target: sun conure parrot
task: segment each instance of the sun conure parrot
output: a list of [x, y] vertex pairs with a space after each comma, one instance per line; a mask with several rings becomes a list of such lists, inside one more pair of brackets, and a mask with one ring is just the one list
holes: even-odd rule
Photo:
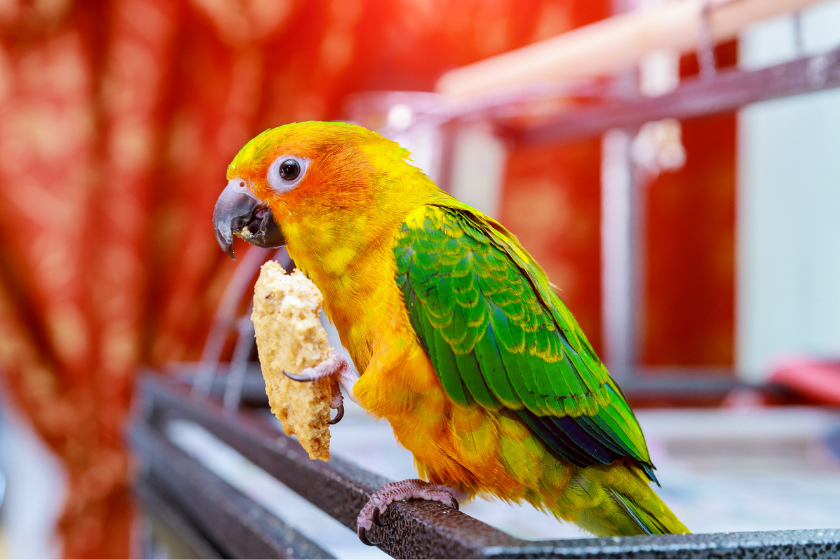
[[392, 483], [375, 493], [358, 517], [359, 538], [370, 544], [365, 532], [392, 501], [411, 498], [432, 499], [457, 507], [457, 500], [480, 494], [514, 502], [525, 501], [600, 536], [689, 532], [649, 486], [656, 480], [642, 431], [622, 392], [591, 347], [575, 319], [554, 290], [543, 270], [503, 225], [445, 193], [409, 161], [409, 152], [394, 142], [358, 125], [306, 121], [264, 131], [244, 146], [227, 169], [227, 184], [213, 212], [217, 241], [231, 257], [234, 234], [262, 247], [286, 246], [295, 263], [323, 293], [325, 312], [336, 328], [361, 377], [354, 375], [339, 355], [297, 377], [301, 381], [336, 375], [350, 396], [375, 417], [388, 419], [399, 443], [413, 453], [421, 479]]

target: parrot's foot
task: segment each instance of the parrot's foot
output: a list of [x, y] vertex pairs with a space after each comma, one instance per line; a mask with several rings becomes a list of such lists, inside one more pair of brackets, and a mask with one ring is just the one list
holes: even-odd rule
[[338, 385], [343, 387], [352, 400], [358, 404], [353, 392], [353, 387], [358, 379], [358, 377], [342, 354], [331, 348], [329, 358], [314, 367], [304, 369], [300, 374], [296, 375], [288, 373], [284, 369], [284, 374], [291, 379], [301, 382], [310, 382], [328, 378], [333, 378], [330, 408], [337, 409], [336, 417], [328, 422], [336, 425], [342, 418], [344, 414], [343, 397]]
[[372, 543], [366, 535], [374, 523], [379, 526], [384, 526], [378, 518], [385, 512], [389, 504], [395, 501], [411, 499], [420, 499], [439, 502], [458, 510], [459, 506], [456, 496], [465, 496], [460, 492], [445, 485], [433, 484], [417, 479], [410, 479], [397, 482], [392, 482], [385, 485], [373, 494], [368, 502], [361, 511], [357, 519], [357, 530], [359, 538], [365, 545], [374, 546], [382, 543]]

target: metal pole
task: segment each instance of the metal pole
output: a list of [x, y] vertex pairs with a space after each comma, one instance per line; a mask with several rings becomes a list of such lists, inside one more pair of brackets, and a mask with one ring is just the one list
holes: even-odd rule
[[193, 381], [192, 396], [197, 399], [205, 399], [209, 396], [227, 336], [234, 323], [239, 305], [254, 278], [261, 266], [268, 258], [271, 250], [255, 247], [251, 247], [235, 270], [228, 285], [225, 290], [215, 316], [213, 325], [202, 352], [197, 373]]
[[639, 202], [636, 198], [637, 190], [631, 151], [633, 134], [626, 130], [610, 130], [603, 136], [601, 177], [602, 189], [601, 243], [602, 267], [602, 310], [604, 341], [607, 363], [614, 378], [619, 382], [630, 378], [633, 366], [637, 361], [637, 304], [639, 260]]
[[253, 304], [246, 315], [240, 318], [238, 326], [238, 339], [231, 362], [226, 384], [223, 402], [226, 414], [237, 414], [240, 405], [242, 389], [248, 365], [248, 360], [255, 343], [255, 331], [251, 316]]

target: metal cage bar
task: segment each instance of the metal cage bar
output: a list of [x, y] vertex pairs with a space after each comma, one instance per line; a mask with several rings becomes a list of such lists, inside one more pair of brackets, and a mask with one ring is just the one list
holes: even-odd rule
[[524, 145], [572, 141], [597, 136], [611, 129], [632, 127], [667, 118], [686, 119], [735, 111], [749, 104], [825, 90], [840, 87], [840, 47], [826, 52], [800, 58], [796, 60], [756, 70], [720, 70], [714, 79], [704, 80], [699, 78], [686, 81], [671, 93], [656, 97], [638, 97], [610, 101], [596, 107], [580, 109], [557, 117], [536, 126], [510, 130], [513, 141]]

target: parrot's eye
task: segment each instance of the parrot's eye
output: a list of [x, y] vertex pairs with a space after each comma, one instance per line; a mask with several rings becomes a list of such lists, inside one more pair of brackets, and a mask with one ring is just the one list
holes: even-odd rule
[[300, 173], [300, 165], [294, 160], [289, 159], [285, 161], [280, 165], [279, 170], [280, 177], [284, 180], [289, 181], [296, 179]]
[[306, 171], [309, 160], [293, 156], [281, 156], [273, 162], [268, 171], [268, 180], [273, 189], [278, 192], [286, 192], [292, 190], [302, 179]]

